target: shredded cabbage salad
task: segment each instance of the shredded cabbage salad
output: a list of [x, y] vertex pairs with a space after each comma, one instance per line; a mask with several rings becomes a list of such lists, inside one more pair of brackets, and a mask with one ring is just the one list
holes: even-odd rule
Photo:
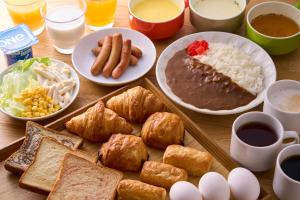
[[35, 87], [40, 85], [37, 79], [37, 75], [33, 72], [32, 67], [33, 63], [38, 62], [36, 63], [41, 63], [47, 66], [51, 65], [51, 60], [46, 57], [41, 58], [34, 58], [22, 61], [18, 61], [12, 69], [10, 69], [8, 73], [3, 76], [2, 80], [0, 80], [0, 105], [2, 109], [11, 114], [15, 116], [21, 116], [21, 113], [25, 111], [25, 106], [13, 99], [20, 94], [22, 90]]

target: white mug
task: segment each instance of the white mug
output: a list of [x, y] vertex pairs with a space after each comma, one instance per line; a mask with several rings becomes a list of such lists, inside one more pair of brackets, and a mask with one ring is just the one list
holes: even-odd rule
[[296, 131], [300, 134], [300, 111], [296, 112], [291, 112], [282, 110], [275, 102], [276, 101], [283, 104], [285, 96], [289, 94], [286, 93], [291, 90], [298, 91], [297, 94], [300, 95], [300, 82], [292, 80], [281, 80], [272, 84], [267, 90], [266, 95], [264, 101], [263, 112], [264, 112], [273, 116], [278, 119], [281, 123], [285, 131], [286, 130], [291, 130]]
[[287, 158], [291, 156], [300, 155], [300, 144], [295, 144], [297, 145], [292, 145], [285, 148], [279, 153], [277, 158], [274, 176], [273, 183], [273, 189], [275, 193], [280, 200], [299, 200], [300, 198], [300, 182], [293, 179], [287, 176], [281, 167], [281, 163]]
[[[260, 171], [265, 171], [273, 167], [275, 163], [276, 157], [279, 151], [283, 148], [287, 146], [292, 144], [299, 143], [299, 136], [297, 132], [293, 131], [284, 131], [284, 130], [280, 122], [275, 118], [269, 115], [262, 112], [250, 112], [240, 115], [234, 122], [232, 128], [231, 144], [230, 149], [230, 153], [232, 158], [243, 166], [253, 171], [259, 172]], [[268, 146], [259, 147], [250, 145], [241, 140], [237, 135], [237, 130], [242, 126], [251, 123], [261, 123], [273, 128], [277, 136], [277, 141], [274, 143]], [[291, 143], [284, 144], [283, 140], [288, 138], [292, 138], [294, 139]]]

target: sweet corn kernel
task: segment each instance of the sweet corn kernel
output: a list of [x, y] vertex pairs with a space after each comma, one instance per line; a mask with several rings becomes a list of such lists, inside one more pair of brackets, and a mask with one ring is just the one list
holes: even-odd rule
[[[28, 105], [32, 103], [31, 99], [29, 98], [27, 98], [22, 102], [26, 105]], [[22, 100], [22, 99], [21, 98], [21, 100]]]
[[20, 96], [16, 97], [15, 96], [15, 100], [21, 103], [26, 107], [24, 112], [21, 115], [24, 117], [38, 117], [48, 115], [62, 108], [58, 104], [54, 105], [52, 98], [47, 95], [47, 91], [45, 88], [41, 87], [37, 87], [30, 89], [26, 89], [21, 92]]

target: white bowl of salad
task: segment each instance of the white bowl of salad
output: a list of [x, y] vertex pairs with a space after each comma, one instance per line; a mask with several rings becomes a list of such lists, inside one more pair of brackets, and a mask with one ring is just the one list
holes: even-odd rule
[[20, 61], [10, 66], [0, 74], [0, 110], [4, 113], [16, 119], [25, 120], [38, 121], [52, 117], [60, 113], [72, 104], [72, 103], [76, 98], [79, 92], [80, 84], [79, 78], [75, 70], [67, 64], [58, 60], [46, 57], [38, 57]]

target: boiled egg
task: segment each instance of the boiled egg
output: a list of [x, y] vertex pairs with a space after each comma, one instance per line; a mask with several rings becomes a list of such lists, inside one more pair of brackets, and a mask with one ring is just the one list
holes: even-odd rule
[[190, 183], [185, 181], [179, 181], [172, 185], [172, 186], [170, 189], [169, 194], [170, 200], [202, 200], [201, 194], [198, 189], [197, 187]]
[[258, 181], [254, 174], [247, 169], [239, 167], [234, 169], [229, 173], [228, 180], [228, 184], [229, 184], [232, 196], [237, 200], [257, 200], [259, 196], [260, 192], [260, 186]]
[[204, 200], [229, 200], [230, 198], [230, 189], [228, 184], [225, 178], [220, 174], [216, 172], [208, 172], [202, 176], [199, 182], [199, 187], [200, 193], [201, 193]]

